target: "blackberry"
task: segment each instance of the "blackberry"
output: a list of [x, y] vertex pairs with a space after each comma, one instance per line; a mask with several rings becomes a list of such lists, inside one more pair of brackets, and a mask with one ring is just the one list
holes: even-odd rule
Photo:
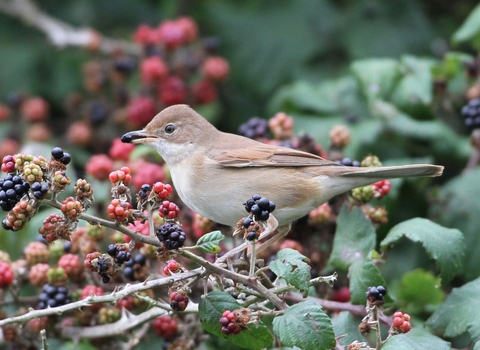
[[342, 165], [347, 166], [360, 167], [360, 162], [355, 160], [351, 160], [350, 158], [346, 157], [339, 161], [336, 161], [336, 163]]
[[264, 138], [268, 137], [268, 121], [264, 119], [257, 117], [253, 117], [245, 123], [240, 125], [239, 130], [239, 134], [252, 139], [259, 138]]
[[171, 222], [167, 222], [159, 227], [156, 233], [158, 239], [165, 244], [165, 247], [169, 250], [177, 249], [182, 247], [186, 239], [186, 235], [180, 227]]
[[107, 252], [110, 256], [115, 257], [117, 253], [117, 246], [114, 244], [110, 244], [107, 248]]
[[151, 187], [149, 184], [143, 184], [141, 187], [139, 193], [138, 191], [138, 196], [139, 200], [145, 200], [148, 196], [151, 191], [152, 188]]
[[[274, 211], [276, 207], [275, 203], [269, 200], [268, 199], [257, 194], [255, 194], [249, 199], [244, 203], [245, 209], [248, 212], [253, 214], [257, 220], [264, 221], [268, 220], [270, 213]], [[245, 220], [244, 225], [245, 227]]]
[[146, 259], [145, 255], [141, 254], [137, 254], [134, 258], [125, 263], [123, 271], [124, 275], [128, 280], [132, 281], [136, 281], [139, 277], [139, 273], [141, 273], [142, 268], [146, 263]]
[[48, 185], [44, 184], [43, 186], [40, 182], [35, 182], [31, 185], [31, 189], [33, 193], [33, 196], [37, 199], [43, 199], [48, 192], [49, 188]]
[[383, 297], [385, 296], [387, 292], [385, 287], [383, 286], [378, 286], [376, 287], [368, 287], [368, 291], [366, 293], [367, 300], [372, 303], [378, 301], [383, 302]]
[[114, 70], [120, 73], [127, 74], [131, 73], [132, 71], [135, 67], [135, 61], [133, 58], [129, 57], [120, 57], [116, 59], [115, 58], [113, 65]]
[[247, 240], [250, 241], [255, 241], [253, 240], [257, 239], [257, 235], [256, 231], [250, 231], [247, 235]]
[[5, 211], [10, 211], [20, 200], [28, 191], [31, 186], [19, 176], [15, 175], [8, 174], [5, 178], [0, 178], [0, 207]]
[[115, 258], [115, 262], [120, 265], [130, 260], [131, 258], [131, 257], [130, 253], [124, 250], [118, 250], [116, 255]]
[[71, 298], [68, 289], [64, 286], [57, 287], [49, 284], [45, 284], [42, 288], [42, 291], [39, 296], [39, 301], [40, 301], [39, 305], [40, 309], [45, 309], [49, 307], [54, 307], [61, 306], [67, 304], [71, 302]]
[[64, 152], [63, 152], [62, 148], [58, 147], [56, 147], [52, 149], [51, 154], [54, 159], [59, 160], [64, 156]]
[[68, 165], [71, 161], [71, 155], [68, 153], [64, 152], [64, 154], [62, 158], [60, 160], [64, 165]]
[[465, 121], [465, 125], [471, 130], [475, 129], [480, 127], [480, 98], [476, 98], [471, 100], [470, 100], [467, 105], [464, 106], [461, 111], [461, 115], [464, 117]]
[[134, 261], [132, 258], [130, 261], [126, 262], [124, 266], [123, 273], [126, 278], [131, 281], [135, 281], [134, 272]]
[[72, 245], [71, 241], [65, 241], [63, 245], [63, 249], [65, 253], [69, 253], [71, 251]]
[[254, 222], [252, 218], [248, 217], [246, 217], [243, 222], [243, 227], [245, 228], [249, 228], [252, 223]]

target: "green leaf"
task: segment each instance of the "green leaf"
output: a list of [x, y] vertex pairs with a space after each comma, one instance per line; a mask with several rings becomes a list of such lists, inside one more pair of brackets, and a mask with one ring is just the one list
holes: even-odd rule
[[199, 301], [199, 310], [200, 320], [203, 328], [210, 333], [226, 339], [236, 345], [250, 349], [261, 349], [270, 345], [273, 341], [273, 336], [263, 322], [259, 320], [258, 324], [247, 324], [248, 330], [244, 330], [237, 335], [231, 335], [227, 336], [222, 333], [219, 321], [224, 311], [229, 310], [235, 310], [241, 308], [241, 305], [228, 293], [218, 291], [214, 291], [209, 293]]
[[474, 346], [473, 349], [474, 350], [480, 350], [480, 341], [477, 341]]
[[395, 85], [400, 77], [400, 73], [398, 69], [399, 65], [397, 60], [387, 58], [383, 59], [375, 59], [358, 60], [353, 62], [350, 68], [361, 84], [363, 94], [366, 96], [368, 101], [372, 102], [377, 99], [387, 99], [390, 95]]
[[480, 341], [480, 335], [479, 331], [480, 327], [480, 319], [478, 316], [480, 312], [480, 278], [477, 279], [464, 285], [459, 288], [454, 288], [443, 304], [437, 309], [427, 321], [426, 325], [432, 328], [434, 331], [439, 332], [446, 337], [453, 338], [462, 334], [468, 332], [474, 341]]
[[480, 3], [473, 10], [458, 30], [453, 34], [452, 39], [454, 42], [459, 43], [467, 41], [471, 41], [473, 40], [478, 41], [480, 34]]
[[420, 269], [416, 269], [405, 274], [401, 279], [397, 294], [399, 299], [408, 305], [410, 305], [412, 310], [418, 312], [423, 310], [430, 305], [438, 305], [443, 301], [445, 294], [440, 287], [441, 285], [441, 280], [435, 277], [431, 272]]
[[197, 242], [197, 247], [203, 251], [209, 253], [214, 254], [218, 254], [221, 250], [218, 244], [221, 240], [225, 238], [225, 236], [219, 231], [213, 231], [201, 237]]
[[429, 257], [435, 261], [442, 277], [442, 283], [447, 283], [458, 273], [462, 266], [462, 262], [465, 252], [465, 245], [463, 235], [459, 230], [446, 228], [424, 218], [415, 218], [403, 222], [393, 227], [381, 243], [382, 250], [386, 250], [388, 246], [397, 242], [403, 237], [406, 237], [412, 241], [422, 243]]
[[282, 343], [287, 346], [297, 346], [304, 350], [317, 350], [330, 349], [335, 346], [335, 337], [331, 320], [323, 311], [321, 305], [314, 301], [304, 301], [289, 307], [282, 316], [275, 317], [273, 321], [273, 328], [274, 332], [279, 338]]
[[353, 316], [350, 312], [346, 311], [342, 311], [336, 316], [332, 320], [333, 327], [336, 338], [342, 336], [338, 341], [340, 345], [348, 345], [357, 340], [361, 342], [367, 340], [363, 336], [358, 329], [358, 326], [361, 321], [361, 317], [357, 317]]
[[433, 80], [431, 71], [435, 62], [431, 59], [418, 58], [410, 55], [402, 56], [400, 63], [400, 69], [402, 72], [402, 77], [396, 86], [391, 98], [394, 103], [400, 108], [410, 113], [421, 112], [425, 113], [430, 111], [429, 106], [433, 98], [432, 83]]
[[375, 230], [372, 224], [366, 217], [361, 209], [356, 208], [350, 213], [345, 204], [341, 209], [337, 221], [337, 226], [333, 246], [332, 253], [329, 260], [329, 265], [342, 270], [347, 270], [350, 265], [355, 262], [361, 261], [375, 248], [376, 238]]
[[421, 350], [430, 349], [443, 350], [447, 350], [451, 349], [451, 344], [431, 334], [423, 328], [419, 327], [413, 327], [412, 330], [405, 334], [396, 335], [388, 340], [382, 347], [382, 350]]
[[430, 214], [441, 224], [448, 227], [456, 227], [464, 234], [466, 249], [465, 255], [469, 259], [465, 259], [462, 273], [466, 279], [471, 280], [477, 278], [480, 274], [480, 239], [478, 221], [480, 214], [480, 183], [478, 180], [480, 177], [480, 166], [473, 170], [456, 177], [445, 184], [440, 190], [438, 204], [430, 209]]
[[287, 248], [278, 252], [275, 260], [269, 263], [270, 269], [278, 276], [284, 279], [288, 283], [294, 286], [305, 294], [308, 292], [310, 277], [311, 279], [311, 267], [308, 265], [309, 259], [294, 249]]
[[[369, 286], [380, 286], [378, 285], [386, 286], [386, 282], [382, 276], [379, 269], [368, 256], [362, 261], [358, 261], [352, 264], [349, 269], [349, 270], [351, 301], [354, 304], [366, 304], [366, 293]], [[387, 303], [392, 301], [388, 294], [384, 298]]]

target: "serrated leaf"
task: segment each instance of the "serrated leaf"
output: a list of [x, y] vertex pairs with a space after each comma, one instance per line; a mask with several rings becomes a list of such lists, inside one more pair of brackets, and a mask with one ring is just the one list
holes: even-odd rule
[[351, 213], [345, 205], [341, 209], [337, 221], [337, 226], [333, 246], [332, 253], [329, 260], [329, 265], [339, 269], [346, 270], [352, 263], [363, 260], [375, 246], [376, 237], [375, 230], [372, 224], [366, 217], [361, 209], [355, 208]]
[[[349, 269], [351, 303], [361, 305], [366, 303], [366, 293], [369, 286], [386, 286], [386, 282], [382, 276], [379, 269], [368, 256], [363, 261], [359, 261], [352, 264]], [[387, 303], [392, 301], [388, 294], [383, 298]]]
[[342, 311], [336, 316], [332, 320], [335, 337], [343, 336], [338, 339], [339, 344], [345, 346], [350, 344], [356, 340], [361, 342], [367, 339], [358, 331], [358, 326], [362, 319], [362, 317], [357, 317], [353, 316], [350, 312], [346, 311]]
[[440, 287], [441, 283], [440, 279], [435, 277], [431, 272], [420, 269], [416, 269], [416, 270], [408, 272], [401, 279], [397, 295], [404, 303], [411, 306], [413, 312], [420, 312], [430, 305], [438, 305], [443, 301], [445, 294]]
[[400, 77], [400, 73], [398, 69], [399, 63], [397, 60], [387, 58], [383, 59], [374, 59], [357, 60], [351, 64], [350, 68], [359, 81], [361, 85], [363, 93], [367, 98], [369, 102], [373, 102], [376, 99], [387, 99], [390, 95], [396, 83]]
[[226, 237], [219, 231], [213, 231], [211, 232], [206, 234], [200, 238], [197, 242], [197, 247], [203, 251], [209, 253], [214, 254], [218, 254], [221, 250], [219, 246], [219, 242]]
[[440, 224], [449, 227], [456, 227], [464, 234], [465, 238], [466, 249], [465, 256], [469, 258], [464, 260], [464, 266], [461, 272], [464, 277], [468, 280], [472, 280], [476, 278], [480, 275], [480, 240], [478, 220], [480, 216], [480, 184], [478, 180], [480, 176], [480, 167], [454, 178], [445, 184], [440, 190], [438, 204], [430, 209], [430, 215], [434, 216]]
[[428, 256], [435, 261], [439, 270], [444, 284], [450, 281], [461, 269], [465, 252], [465, 245], [463, 235], [459, 230], [446, 228], [424, 218], [415, 218], [403, 222], [393, 227], [381, 243], [382, 250], [386, 250], [389, 245], [398, 242], [403, 236], [415, 242], [421, 242], [426, 251]]
[[452, 36], [453, 41], [458, 43], [472, 40], [473, 39], [477, 39], [480, 35], [480, 4], [473, 9], [467, 18], [457, 31]]
[[282, 316], [275, 317], [273, 321], [273, 328], [274, 332], [285, 346], [296, 346], [304, 350], [318, 350], [329, 349], [335, 346], [335, 337], [331, 320], [323, 311], [321, 305], [314, 301], [304, 301], [289, 307]]
[[310, 277], [311, 279], [311, 267], [308, 265], [309, 259], [294, 249], [287, 248], [278, 252], [275, 260], [269, 263], [270, 269], [278, 276], [284, 279], [288, 283], [294, 286], [304, 293], [308, 292]]
[[474, 341], [480, 341], [480, 336], [479, 332], [480, 326], [480, 319], [478, 316], [480, 312], [480, 278], [477, 279], [464, 285], [459, 288], [454, 288], [443, 304], [437, 309], [427, 321], [426, 325], [430, 327], [437, 332], [439, 332], [446, 337], [453, 338], [462, 334], [468, 332]]
[[405, 334], [396, 335], [388, 340], [382, 347], [382, 350], [421, 350], [430, 349], [443, 350], [447, 350], [451, 349], [451, 345], [447, 342], [438, 337], [433, 335], [424, 329], [420, 327], [413, 327], [412, 330]]
[[235, 310], [241, 308], [241, 305], [229, 294], [225, 292], [214, 291], [209, 293], [199, 301], [199, 310], [200, 320], [203, 328], [210, 333], [226, 339], [236, 345], [250, 349], [261, 349], [270, 345], [273, 341], [273, 336], [263, 322], [259, 320], [258, 324], [247, 324], [248, 330], [244, 330], [237, 335], [231, 335], [227, 336], [222, 333], [219, 321], [222, 315], [225, 310]]

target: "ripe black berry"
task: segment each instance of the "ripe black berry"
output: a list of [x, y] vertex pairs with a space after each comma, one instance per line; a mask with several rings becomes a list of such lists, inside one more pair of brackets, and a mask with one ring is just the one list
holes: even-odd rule
[[40, 304], [39, 302], [39, 306], [42, 310], [48, 307], [55, 307], [67, 304], [71, 302], [71, 299], [67, 288], [63, 286], [57, 287], [49, 284], [45, 284], [42, 289], [42, 293], [40, 293], [39, 298]]
[[461, 115], [463, 116], [465, 120], [465, 125], [470, 129], [480, 128], [480, 98], [476, 98], [471, 100], [470, 100], [467, 105], [464, 106], [461, 111]]
[[264, 138], [268, 136], [268, 124], [267, 120], [257, 117], [253, 117], [244, 124], [240, 125], [239, 130], [239, 134], [246, 137], [253, 139], [258, 138]]
[[[268, 220], [270, 213], [274, 211], [276, 207], [275, 203], [269, 200], [268, 199], [257, 194], [255, 194], [251, 198], [247, 200], [244, 204], [246, 211], [253, 214], [257, 220], [264, 221]], [[249, 226], [245, 226], [245, 220], [243, 225], [247, 228]]]
[[368, 291], [366, 292], [366, 296], [369, 302], [374, 302], [379, 301], [383, 302], [383, 298], [386, 294], [386, 288], [382, 286], [377, 286], [379, 287], [368, 287]]
[[110, 244], [107, 248], [107, 252], [110, 256], [115, 257], [117, 253], [117, 246], [114, 244]]
[[243, 222], [243, 227], [245, 228], [249, 228], [252, 223], [253, 223], [253, 219], [249, 217], [246, 217]]
[[336, 163], [341, 165], [348, 166], [359, 167], [361, 163], [355, 160], [351, 160], [350, 158], [346, 157], [340, 161], [336, 161]]
[[250, 231], [247, 235], [247, 240], [252, 241], [256, 239], [257, 237], [257, 233], [254, 231]]
[[156, 233], [158, 239], [165, 244], [166, 248], [169, 250], [177, 249], [182, 247], [186, 239], [186, 235], [178, 225], [168, 222], [159, 227]]
[[60, 160], [63, 164], [67, 165], [69, 164], [71, 160], [71, 156], [70, 154], [65, 152], [63, 156]]
[[51, 154], [54, 159], [59, 160], [64, 156], [64, 152], [63, 152], [62, 148], [58, 147], [56, 147], [52, 149]]
[[10, 211], [21, 199], [28, 191], [31, 186], [19, 176], [13, 176], [9, 174], [4, 178], [0, 178], [0, 207], [5, 211]]

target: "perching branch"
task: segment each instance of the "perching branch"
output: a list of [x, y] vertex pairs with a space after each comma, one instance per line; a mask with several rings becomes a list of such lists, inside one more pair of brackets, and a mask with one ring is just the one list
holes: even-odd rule
[[0, 0], [0, 11], [9, 16], [18, 18], [27, 24], [36, 28], [46, 34], [51, 43], [55, 46], [62, 48], [70, 46], [88, 48], [94, 48], [106, 54], [121, 50], [128, 54], [135, 55], [140, 55], [141, 51], [140, 47], [134, 43], [123, 40], [107, 38], [90, 28], [77, 28], [61, 20], [54, 18], [43, 12], [30, 0]]

